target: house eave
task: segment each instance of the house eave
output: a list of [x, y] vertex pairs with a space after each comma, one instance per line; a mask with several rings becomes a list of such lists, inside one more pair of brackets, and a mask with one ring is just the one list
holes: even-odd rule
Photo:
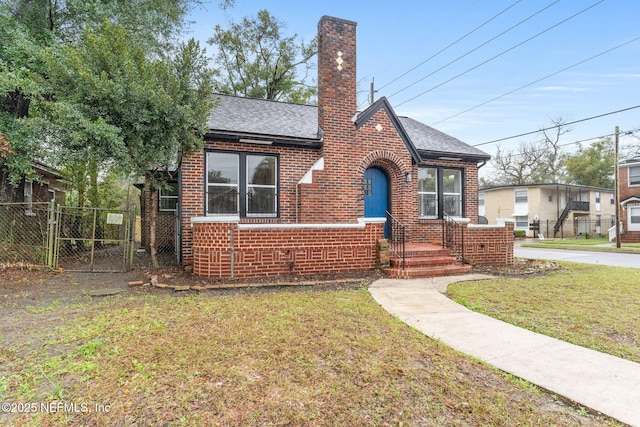
[[282, 146], [304, 148], [318, 149], [322, 147], [322, 139], [309, 139], [284, 136], [264, 135], [228, 132], [211, 131], [204, 134], [205, 140], [213, 140], [227, 142], [231, 142], [262, 145], [269, 146]]
[[621, 200], [620, 205], [621, 206], [623, 207], [630, 203], [640, 203], [640, 196], [634, 195], [628, 197], [623, 200]]
[[492, 157], [489, 155], [475, 155], [467, 153], [442, 152], [430, 150], [420, 150], [419, 152], [422, 160], [447, 160], [454, 161], [477, 162], [488, 161]]

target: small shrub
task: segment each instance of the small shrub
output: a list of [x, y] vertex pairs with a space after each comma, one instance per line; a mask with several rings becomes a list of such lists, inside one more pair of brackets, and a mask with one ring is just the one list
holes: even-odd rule
[[514, 236], [517, 238], [522, 238], [526, 236], [526, 231], [524, 230], [514, 230]]

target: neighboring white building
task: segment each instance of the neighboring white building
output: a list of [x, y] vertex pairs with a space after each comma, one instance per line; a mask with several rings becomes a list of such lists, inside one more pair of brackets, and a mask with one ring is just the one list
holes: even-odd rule
[[515, 230], [525, 230], [527, 236], [535, 237], [535, 232], [530, 229], [530, 224], [537, 220], [540, 226], [538, 233], [548, 237], [564, 237], [589, 234], [604, 235], [615, 222], [615, 190], [606, 188], [552, 183], [523, 186], [510, 185], [483, 188], [479, 189], [479, 216], [485, 217], [491, 225], [507, 218], [515, 220]]

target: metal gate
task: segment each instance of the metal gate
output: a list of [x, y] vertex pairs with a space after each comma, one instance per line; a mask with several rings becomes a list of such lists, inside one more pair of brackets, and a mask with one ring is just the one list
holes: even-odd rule
[[54, 257], [54, 268], [60, 267], [72, 271], [97, 272], [117, 272], [128, 271], [132, 265], [134, 246], [134, 235], [135, 215], [133, 210], [123, 210], [99, 208], [87, 208], [64, 206], [58, 206], [56, 217]]

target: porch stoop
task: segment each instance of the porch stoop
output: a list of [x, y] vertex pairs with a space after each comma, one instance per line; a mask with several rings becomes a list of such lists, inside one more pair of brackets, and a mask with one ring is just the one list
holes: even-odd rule
[[402, 269], [402, 260], [391, 254], [390, 260], [390, 267], [383, 269], [383, 273], [393, 278], [405, 279], [416, 278], [429, 278], [443, 276], [456, 275], [469, 273], [472, 269], [472, 265], [462, 265], [461, 263], [449, 249], [440, 246], [427, 243], [407, 243], [405, 249], [405, 270]]

